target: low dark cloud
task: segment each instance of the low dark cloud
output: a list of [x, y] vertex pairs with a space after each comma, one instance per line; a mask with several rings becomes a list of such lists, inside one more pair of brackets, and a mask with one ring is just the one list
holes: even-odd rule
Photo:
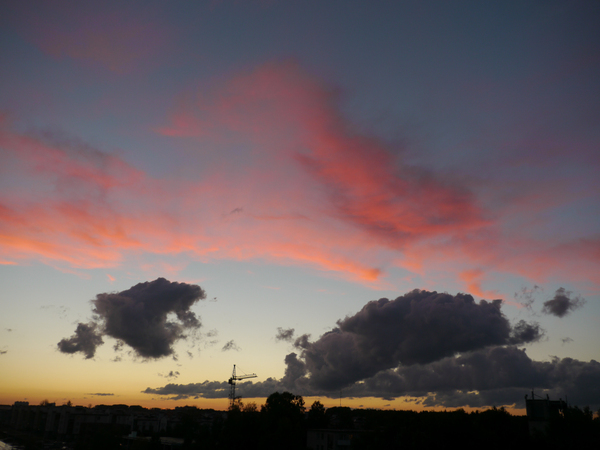
[[62, 339], [58, 344], [58, 348], [61, 352], [71, 354], [81, 352], [85, 354], [86, 360], [94, 357], [96, 349], [99, 345], [104, 343], [97, 323], [91, 322], [87, 324], [81, 323], [78, 324], [74, 335], [69, 338]]
[[112, 393], [88, 393], [83, 395], [100, 396], [113, 396], [116, 394]]
[[381, 372], [360, 384], [349, 388], [350, 395], [357, 390], [363, 394], [368, 393], [395, 397], [400, 395], [425, 396], [432, 392], [453, 392], [458, 391], [471, 392], [475, 391], [482, 392], [496, 389], [517, 388], [527, 389], [533, 386], [547, 387], [549, 382], [547, 374], [526, 355], [525, 351], [512, 346], [506, 347], [494, 347], [468, 352], [457, 357], [451, 356], [426, 364], [417, 364], [409, 366], [401, 366]]
[[545, 302], [542, 312], [546, 314], [550, 314], [555, 316], [561, 318], [567, 315], [571, 312], [583, 306], [586, 301], [579, 296], [572, 297], [572, 292], [568, 291], [561, 287], [555, 293], [555, 297]]
[[0, 350], [0, 356], [1, 354], [5, 354], [9, 351], [5, 350]]
[[234, 341], [235, 340], [230, 340], [222, 347], [222, 351], [227, 351], [232, 350], [239, 351], [240, 349]]
[[187, 332], [193, 332], [201, 327], [200, 321], [191, 310], [192, 305], [207, 296], [199, 286], [184, 283], [172, 282], [162, 278], [150, 282], [140, 283], [122, 292], [98, 294], [92, 302], [93, 306], [94, 320], [87, 324], [79, 324], [74, 335], [70, 338], [61, 340], [58, 345], [60, 351], [67, 353], [83, 352], [88, 359], [94, 356], [96, 348], [103, 343], [101, 336], [105, 335], [117, 339], [117, 350], [125, 344], [132, 348], [137, 355], [146, 358], [159, 358], [174, 354], [173, 346], [177, 341], [188, 338]]
[[339, 390], [353, 383], [370, 377], [379, 372], [400, 365], [424, 364], [449, 356], [490, 346], [517, 344], [538, 340], [542, 333], [538, 325], [521, 321], [513, 328], [501, 311], [501, 300], [475, 302], [472, 296], [460, 293], [456, 295], [419, 290], [415, 290], [393, 300], [383, 299], [369, 302], [355, 315], [338, 321], [338, 326], [312, 343], [305, 334], [296, 340], [296, 346], [301, 349], [300, 358], [305, 365], [313, 389]]
[[565, 343], [566, 344], [573, 342], [573, 339], [569, 337], [565, 337], [567, 338], [562, 338], [561, 340], [564, 346]]
[[[370, 378], [353, 384], [343, 390], [343, 396], [351, 398], [376, 397], [391, 400], [401, 396], [422, 397], [424, 406], [438, 406], [453, 407], [466, 406], [479, 407], [495, 405], [515, 405], [522, 408], [524, 396], [534, 387], [539, 395], [549, 395], [553, 398], [568, 398], [573, 404], [592, 405], [595, 409], [600, 403], [600, 363], [594, 361], [584, 362], [566, 358], [543, 362], [532, 361], [523, 350], [508, 346], [470, 352], [458, 358], [448, 357], [434, 363], [405, 366], [383, 371]], [[202, 383], [172, 384], [157, 388], [146, 388], [142, 393], [159, 395], [175, 400], [191, 398], [227, 398], [229, 385], [224, 381], [206, 381]], [[274, 392], [295, 388], [294, 392], [306, 396], [339, 397], [340, 391], [315, 390], [308, 386], [291, 386], [283, 380], [270, 378], [262, 382], [248, 382], [238, 383], [238, 391], [246, 398], [264, 398]]]
[[275, 338], [278, 341], [285, 341], [290, 342], [292, 341], [294, 336], [295, 330], [294, 328], [286, 329], [280, 328], [282, 327], [278, 327], [277, 330], [277, 334]]
[[[468, 406], [514, 405], [524, 407], [523, 398], [533, 387], [540, 396], [547, 394], [554, 398], [567, 397], [575, 404], [600, 406], [600, 364], [596, 361], [585, 362], [567, 358], [554, 358], [549, 361], [533, 361], [519, 345], [539, 340], [544, 335], [538, 324], [521, 321], [512, 326], [501, 312], [501, 301], [476, 303], [471, 296], [462, 294], [454, 295], [423, 291], [413, 291], [392, 301], [386, 299], [370, 302], [356, 314], [338, 321], [338, 326], [313, 342], [308, 335], [302, 335], [293, 342], [298, 350], [285, 357], [285, 375], [280, 379], [270, 378], [262, 382], [246, 382], [237, 384], [243, 397], [266, 397], [276, 391], [287, 390], [301, 395], [338, 398], [341, 389], [344, 397], [375, 397], [389, 400], [403, 396], [421, 399], [422, 405], [451, 407]], [[225, 398], [228, 394], [228, 383], [206, 381], [184, 385], [168, 384], [164, 387], [148, 388], [142, 392], [174, 399], [195, 398]]]
[[[432, 363], [403, 366], [382, 371], [369, 378], [348, 386], [342, 392], [343, 396], [349, 398], [375, 397], [390, 400], [401, 396], [421, 397], [425, 406], [459, 407], [464, 406], [479, 407], [495, 405], [509, 405], [524, 406], [523, 397], [534, 388], [539, 395], [548, 395], [552, 398], [568, 398], [572, 404], [600, 406], [600, 363], [594, 360], [587, 362], [566, 358], [541, 362], [531, 360], [524, 350], [512, 346], [487, 348], [465, 353], [457, 357], [446, 357]], [[245, 382], [237, 384], [240, 394], [247, 398], [266, 397], [275, 391], [290, 390], [300, 395], [339, 398], [340, 390], [329, 391], [313, 388], [309, 383], [297, 384], [302, 377], [287, 376], [279, 380], [270, 378], [262, 382]], [[172, 384], [157, 388], [146, 388], [142, 393], [159, 395], [173, 399], [200, 398], [227, 398], [229, 386], [226, 381], [206, 381], [182, 385]], [[296, 357], [286, 357], [289, 371], [301, 366], [289, 365], [289, 360], [296, 362]]]
[[[511, 405], [524, 406], [523, 398], [533, 387], [538, 395], [549, 395], [552, 399], [567, 398], [571, 404], [590, 405], [595, 409], [600, 405], [600, 363], [594, 360], [587, 362], [580, 361], [569, 358], [554, 358], [548, 362], [533, 361], [521, 350], [509, 347], [490, 350], [483, 350], [467, 356], [467, 360], [460, 359], [453, 361], [446, 360], [433, 367], [425, 367], [421, 374], [426, 377], [426, 381], [421, 383], [418, 388], [436, 393], [427, 395], [426, 405], [460, 406], [468, 406], [477, 407], [493, 405]], [[392, 375], [400, 377], [406, 375], [401, 369]], [[413, 373], [409, 380], [413, 382], [418, 374]], [[451, 376], [451, 383], [442, 379]]]
[[[167, 397], [172, 400], [176, 400], [192, 398], [227, 398], [230, 390], [230, 386], [227, 381], [207, 381], [201, 383], [177, 384], [169, 383], [163, 387], [155, 388], [146, 388], [142, 393], [159, 395]], [[269, 378], [264, 381], [259, 383], [245, 382], [240, 382], [236, 383], [236, 393], [246, 398], [254, 398], [267, 397], [274, 392], [284, 390], [285, 388], [281, 381], [273, 378]]]

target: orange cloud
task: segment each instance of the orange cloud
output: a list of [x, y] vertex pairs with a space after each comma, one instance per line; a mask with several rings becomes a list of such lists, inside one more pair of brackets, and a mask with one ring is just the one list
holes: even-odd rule
[[487, 291], [482, 289], [481, 283], [485, 275], [483, 271], [479, 269], [473, 269], [471, 270], [466, 270], [460, 273], [459, 277], [466, 285], [466, 292], [470, 293], [476, 296], [489, 299], [504, 299], [504, 297], [500, 294], [495, 291]]

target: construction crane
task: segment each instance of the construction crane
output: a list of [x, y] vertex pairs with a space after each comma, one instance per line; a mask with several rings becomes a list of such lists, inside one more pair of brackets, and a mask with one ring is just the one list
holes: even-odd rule
[[230, 401], [230, 407], [232, 407], [237, 399], [239, 399], [242, 397], [236, 397], [235, 393], [236, 381], [257, 377], [257, 374], [252, 374], [236, 375], [236, 366], [234, 363], [232, 375], [228, 381], [229, 384], [231, 384], [229, 397]]

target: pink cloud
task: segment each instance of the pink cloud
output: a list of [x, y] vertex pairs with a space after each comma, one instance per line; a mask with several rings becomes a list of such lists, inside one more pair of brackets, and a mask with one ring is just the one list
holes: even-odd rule
[[182, 140], [195, 151], [186, 153], [182, 177], [154, 179], [120, 158], [49, 136], [30, 136], [14, 131], [6, 121], [0, 132], [0, 143], [9, 150], [2, 155], [8, 188], [0, 195], [2, 259], [16, 261], [36, 258], [77, 267], [112, 267], [134, 258], [145, 266], [144, 254], [177, 255], [181, 260], [172, 267], [183, 267], [181, 261], [227, 259], [260, 261], [307, 266], [376, 286], [384, 285], [386, 269], [397, 264], [420, 275], [444, 270], [474, 295], [497, 298], [503, 295], [487, 289], [484, 284], [497, 273], [515, 274], [535, 280], [557, 274], [594, 283], [599, 263], [597, 238], [536, 239], [530, 234], [541, 221], [530, 212], [543, 213], [556, 206], [550, 197], [531, 202], [537, 194], [521, 179], [517, 180], [524, 193], [514, 192], [498, 183], [471, 185], [448, 174], [408, 165], [395, 150], [376, 138], [356, 132], [338, 109], [339, 94], [291, 62], [269, 63], [203, 87], [196, 92], [184, 92], [165, 125], [156, 129], [160, 134], [173, 138], [173, 149]]
[[[281, 181], [265, 175], [261, 180], [266, 184], [252, 183], [252, 178], [261, 176], [256, 169], [249, 170], [245, 177], [229, 181], [223, 173], [192, 183], [153, 179], [117, 157], [89, 148], [74, 145], [49, 135], [33, 136], [17, 133], [5, 119], [0, 130], [0, 145], [7, 150], [2, 155], [3, 178], [8, 187], [0, 195], [0, 242], [3, 258], [19, 261], [34, 259], [80, 268], [115, 267], [137, 254], [182, 254], [186, 260], [208, 260], [218, 258], [248, 259], [257, 258], [289, 264], [301, 264], [346, 274], [352, 277], [369, 281], [377, 278], [378, 270], [334, 251], [341, 243], [332, 230], [322, 232], [317, 229], [319, 225], [294, 211], [297, 206], [285, 204], [289, 198], [282, 198], [269, 184]], [[232, 215], [224, 213], [241, 202], [247, 205], [247, 211]], [[255, 205], [250, 203], [254, 194], [264, 194], [265, 201]], [[244, 191], [243, 184], [251, 187]]]
[[0, 265], [19, 265], [15, 262], [11, 261], [6, 261], [2, 260], [1, 262], [0, 260]]
[[407, 241], [435, 235], [461, 233], [487, 224], [473, 194], [450, 178], [406, 165], [400, 159], [394, 158], [388, 148], [377, 139], [355, 133], [336, 108], [337, 95], [303, 72], [292, 62], [277, 64], [268, 64], [231, 79], [197, 95], [195, 102], [182, 105], [173, 113], [171, 123], [157, 130], [164, 135], [230, 142], [241, 141], [259, 149], [253, 158], [270, 158], [268, 164], [275, 171], [285, 164], [286, 175], [291, 170], [303, 172], [302, 190], [316, 182], [324, 204], [332, 217], [355, 224], [381, 242], [401, 248]]
[[504, 297], [496, 291], [487, 291], [482, 289], [482, 282], [485, 277], [485, 273], [479, 269], [472, 269], [470, 270], [465, 270], [459, 274], [459, 278], [465, 283], [466, 287], [465, 291], [470, 293], [476, 296], [489, 299], [497, 299], [499, 298], [504, 300]]

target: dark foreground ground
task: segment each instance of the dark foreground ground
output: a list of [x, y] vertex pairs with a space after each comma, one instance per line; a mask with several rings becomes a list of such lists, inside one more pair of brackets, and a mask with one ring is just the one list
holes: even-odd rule
[[[170, 410], [145, 410], [170, 419], [161, 431], [148, 430], [148, 419], [131, 419], [126, 427], [114, 420], [94, 425], [93, 421], [72, 435], [50, 435], [37, 430], [18, 430], [5, 423], [0, 433], [0, 439], [27, 450], [56, 449], [83, 450], [142, 449], [192, 449], [215, 450], [238, 449], [332, 450], [337, 449], [559, 449], [589, 449], [600, 450], [600, 416], [585, 408], [570, 407], [552, 417], [546, 422], [537, 424], [538, 431], [532, 431], [527, 416], [513, 416], [503, 409], [494, 408], [481, 412], [468, 413], [462, 410], [447, 412], [428, 412], [365, 410], [340, 407], [326, 409], [317, 401], [307, 410], [301, 397], [288, 393], [274, 393], [260, 409], [254, 404], [237, 404], [226, 413], [187, 407]], [[144, 417], [138, 406], [135, 417]], [[89, 411], [90, 418], [95, 412], [95, 408]]]

